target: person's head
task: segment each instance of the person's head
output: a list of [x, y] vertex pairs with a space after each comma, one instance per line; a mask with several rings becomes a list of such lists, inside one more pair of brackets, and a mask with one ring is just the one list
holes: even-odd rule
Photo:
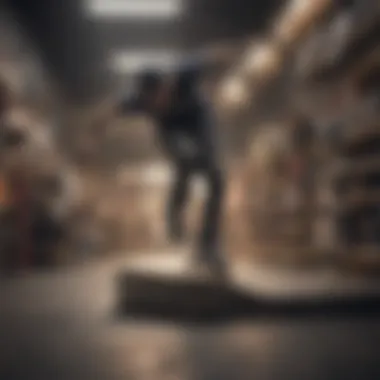
[[147, 70], [140, 74], [138, 78], [138, 84], [137, 84], [139, 96], [144, 104], [148, 109], [156, 111], [160, 111], [168, 107], [171, 101], [171, 88], [169, 79], [165, 78], [160, 72], [151, 70]]

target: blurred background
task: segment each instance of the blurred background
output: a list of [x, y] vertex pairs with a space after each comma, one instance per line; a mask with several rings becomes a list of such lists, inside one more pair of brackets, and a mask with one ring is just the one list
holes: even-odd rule
[[[127, 92], [136, 73], [145, 67], [155, 66], [169, 70], [186, 57], [202, 54], [218, 59], [218, 67], [205, 78], [204, 89], [212, 101], [219, 119], [219, 133], [223, 143], [223, 157], [228, 175], [228, 189], [224, 207], [223, 244], [230, 259], [252, 265], [265, 265], [275, 269], [312, 270], [322, 266], [344, 274], [353, 272], [365, 277], [380, 274], [380, 136], [379, 131], [380, 93], [379, 0], [81, 0], [81, 8], [87, 24], [97, 31], [98, 43], [106, 47], [106, 60], [115, 93]], [[163, 214], [172, 170], [154, 141], [154, 125], [145, 118], [119, 117], [100, 127], [68, 117], [55, 82], [45, 68], [28, 36], [5, 4], [1, 7], [0, 66], [2, 108], [2, 128], [0, 172], [0, 276], [5, 279], [21, 273], [33, 274], [37, 268], [67, 269], [92, 260], [136, 257], [148, 251], [157, 254], [173, 249], [166, 238]], [[205, 192], [202, 181], [195, 181], [193, 198], [187, 217], [192, 234], [196, 233]], [[270, 346], [270, 333], [264, 327], [261, 339], [254, 331], [250, 349], [261, 355]], [[32, 300], [51, 282], [41, 283], [28, 293], [26, 284], [13, 294]], [[143, 332], [160, 347], [165, 347], [164, 333]], [[198, 331], [191, 346], [193, 350], [205, 350]], [[170, 332], [170, 346], [175, 351], [181, 342]], [[230, 343], [245, 333], [226, 332]], [[76, 280], [69, 280], [70, 297], [76, 293]], [[245, 351], [236, 349], [236, 366]], [[214, 333], [208, 333], [209, 344], [215, 348]], [[86, 304], [89, 296], [87, 288], [80, 303]], [[13, 317], [24, 310], [13, 305]], [[98, 280], [92, 279], [93, 292], [97, 292]], [[213, 373], [203, 378], [227, 378]], [[252, 378], [256, 372], [246, 372], [242, 378]], [[153, 378], [185, 378], [174, 371], [174, 376]], [[152, 378], [147, 375], [135, 374], [135, 379]], [[257, 338], [262, 349], [252, 348]], [[52, 372], [46, 379], [61, 379]], [[18, 378], [5, 371], [5, 379]], [[276, 379], [268, 373], [262, 379]], [[302, 348], [302, 338], [294, 338]], [[102, 110], [92, 108], [94, 115]], [[152, 348], [150, 360], [155, 361]], [[83, 58], [79, 50], [78, 62]], [[76, 43], [74, 30], [72, 44]]]
[[[131, 0], [117, 1], [83, 0], [82, 9], [86, 22], [97, 29], [100, 43], [107, 47], [107, 64], [113, 76], [116, 91], [126, 92], [135, 74], [144, 67], [172, 68], [183, 58], [198, 54], [218, 57], [219, 65], [205, 80], [205, 87], [217, 111], [225, 161], [229, 178], [229, 189], [225, 207], [224, 240], [232, 256], [254, 257], [279, 264], [322, 263], [337, 258], [360, 265], [367, 260], [378, 260], [377, 248], [380, 218], [377, 203], [377, 183], [376, 143], [378, 108], [378, 3], [374, 1], [263, 1]], [[170, 167], [155, 146], [151, 122], [138, 118], [118, 118], [104, 128], [87, 128], [66, 119], [53, 85], [25, 33], [5, 7], [2, 13], [1, 28], [1, 69], [4, 85], [12, 94], [6, 118], [25, 138], [24, 142], [3, 150], [4, 196], [3, 209], [5, 231], [2, 243], [13, 247], [27, 233], [29, 247], [19, 247], [19, 260], [35, 261], [32, 252], [36, 243], [28, 231], [21, 232], [18, 217], [9, 217], [17, 206], [9, 179], [14, 170], [26, 172], [27, 194], [38, 193], [45, 208], [65, 235], [58, 245], [49, 242], [51, 248], [42, 260], [54, 265], [75, 261], [83, 254], [90, 256], [121, 252], [128, 256], [147, 249], [161, 249], [167, 244], [162, 217], [167, 187], [171, 180]], [[188, 224], [196, 228], [203, 192], [202, 183], [197, 182]], [[30, 206], [21, 207], [26, 214], [31, 213], [33, 200], [30, 195]], [[2, 263], [9, 261], [6, 248], [2, 254]]]

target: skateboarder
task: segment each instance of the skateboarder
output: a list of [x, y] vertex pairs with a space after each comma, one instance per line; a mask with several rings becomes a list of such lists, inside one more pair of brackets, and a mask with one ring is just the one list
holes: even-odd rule
[[159, 142], [169, 159], [173, 163], [175, 172], [174, 183], [171, 190], [167, 210], [167, 224], [170, 237], [175, 241], [181, 240], [184, 236], [182, 213], [188, 199], [190, 180], [193, 175], [200, 174], [206, 179], [209, 191], [204, 210], [203, 224], [199, 236], [197, 255], [201, 262], [206, 264], [214, 271], [222, 271], [224, 267], [221, 249], [219, 241], [221, 214], [224, 192], [224, 180], [217, 152], [217, 138], [216, 123], [212, 115], [210, 106], [200, 93], [200, 83], [203, 65], [196, 63], [187, 63], [170, 75], [165, 75], [157, 71], [146, 71], [139, 76], [136, 90], [132, 96], [128, 96], [121, 104], [121, 112], [125, 114], [129, 112], [142, 112], [150, 116], [156, 123]]

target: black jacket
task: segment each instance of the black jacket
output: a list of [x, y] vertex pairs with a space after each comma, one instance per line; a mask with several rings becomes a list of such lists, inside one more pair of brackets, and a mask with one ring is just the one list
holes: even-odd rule
[[208, 101], [204, 98], [199, 89], [203, 74], [206, 67], [202, 62], [196, 61], [191, 61], [180, 65], [174, 72], [175, 83], [172, 103], [168, 110], [161, 114], [150, 113], [141, 100], [143, 95], [138, 92], [127, 97], [121, 101], [121, 113], [126, 114], [130, 112], [139, 112], [147, 114], [153, 119], [157, 126], [160, 139], [166, 142], [174, 135], [178, 135], [187, 136], [195, 140], [198, 144], [207, 146], [207, 149], [211, 149], [212, 135], [213, 135], [212, 128], [215, 123], [212, 112], [212, 108]]

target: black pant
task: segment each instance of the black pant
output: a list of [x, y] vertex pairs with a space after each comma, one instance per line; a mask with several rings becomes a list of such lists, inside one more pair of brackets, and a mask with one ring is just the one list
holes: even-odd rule
[[197, 174], [203, 176], [207, 184], [208, 190], [207, 198], [205, 203], [202, 222], [198, 240], [199, 248], [203, 253], [214, 251], [218, 243], [221, 225], [224, 191], [224, 180], [222, 171], [216, 157], [216, 153], [214, 149], [207, 149], [206, 147], [211, 148], [210, 144], [203, 145], [204, 141], [195, 141], [197, 149], [194, 155], [186, 156], [180, 147], [181, 134], [178, 136], [174, 136], [170, 143], [166, 147], [170, 157], [174, 163], [175, 176], [169, 198], [167, 214], [169, 227], [175, 228], [182, 225], [182, 215], [184, 208], [188, 201], [189, 197], [189, 189], [191, 177]]

